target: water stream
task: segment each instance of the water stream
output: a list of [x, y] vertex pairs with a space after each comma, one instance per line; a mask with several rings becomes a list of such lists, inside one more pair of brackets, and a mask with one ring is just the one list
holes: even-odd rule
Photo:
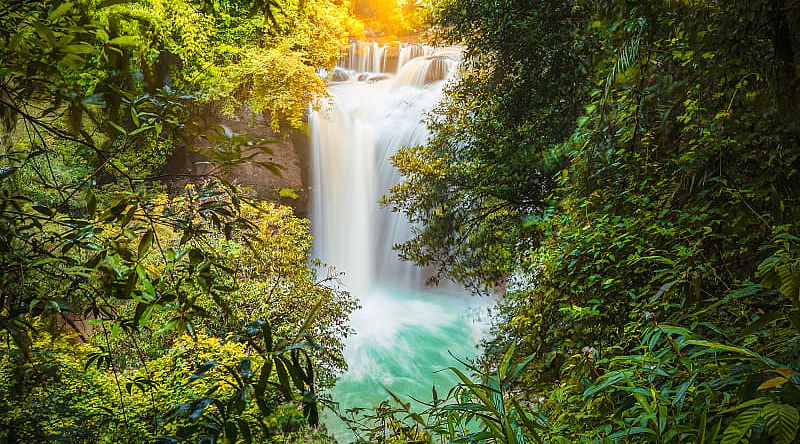
[[[435, 384], [443, 390], [453, 380], [447, 372], [436, 372], [455, 363], [449, 353], [462, 357], [474, 358], [484, 326], [487, 302], [471, 296], [464, 290], [454, 286], [431, 288], [424, 284], [429, 271], [399, 260], [391, 247], [409, 238], [411, 228], [405, 218], [380, 206], [379, 199], [400, 179], [389, 158], [401, 147], [424, 143], [429, 135], [423, 119], [442, 97], [443, 86], [453, 74], [460, 57], [458, 49], [436, 49], [422, 45], [387, 47], [369, 43], [355, 43], [335, 71], [329, 73], [331, 98], [310, 114], [314, 170], [312, 228], [315, 237], [314, 256], [344, 272], [343, 283], [360, 301], [362, 308], [352, 315], [351, 324], [356, 333], [347, 339], [344, 352], [349, 368], [333, 390], [333, 397], [344, 409], [352, 407], [371, 407], [388, 398], [385, 387], [400, 395], [430, 399], [431, 386]], [[329, 417], [328, 426], [342, 443], [353, 441], [341, 423]]]

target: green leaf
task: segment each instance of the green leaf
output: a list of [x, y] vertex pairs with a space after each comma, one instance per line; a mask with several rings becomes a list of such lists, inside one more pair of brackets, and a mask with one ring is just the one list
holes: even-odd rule
[[284, 359], [277, 355], [274, 359], [275, 369], [278, 376], [279, 382], [279, 387], [282, 393], [286, 398], [291, 399], [293, 398], [291, 389], [290, 388], [290, 382]]
[[760, 398], [756, 398], [737, 405], [728, 409], [722, 411], [721, 413], [729, 413], [748, 408], [753, 406], [757, 406], [766, 404], [770, 402], [769, 398], [761, 397]]
[[518, 377], [537, 356], [533, 354], [526, 358], [521, 362], [516, 364], [511, 372], [508, 376], [507, 381], [515, 381]]
[[51, 12], [48, 18], [51, 22], [55, 21], [61, 17], [65, 14], [72, 8], [73, 4], [72, 2], [65, 2], [57, 7], [56, 9]]
[[785, 317], [787, 315], [782, 311], [777, 310], [766, 314], [762, 316], [742, 330], [739, 335], [740, 339], [753, 334], [760, 332], [761, 329], [770, 323], [777, 320]]
[[501, 382], [507, 374], [508, 369], [515, 349], [516, 344], [512, 343], [511, 345], [505, 353], [501, 362], [501, 364], [498, 370], [498, 375]]
[[95, 194], [90, 191], [89, 193], [88, 191], [87, 202], [87, 211], [89, 215], [89, 217], [94, 217], [96, 211], [97, 205], [97, 200]]
[[728, 426], [724, 432], [722, 437], [721, 444], [738, 444], [750, 430], [758, 418], [761, 417], [762, 408], [749, 408], [740, 413]]
[[194, 326], [191, 320], [187, 320], [185, 324], [186, 329], [191, 338], [195, 341], [197, 341], [197, 334], [196, 334]]
[[154, 240], [154, 234], [152, 230], [148, 230], [143, 236], [140, 241], [137, 249], [138, 255], [140, 259], [144, 257], [144, 255], [148, 252], [152, 245]]
[[203, 253], [203, 252], [196, 248], [192, 248], [188, 253], [189, 261], [191, 265], [196, 265], [200, 263], [205, 257]]
[[183, 320], [179, 318], [174, 318], [161, 325], [161, 327], [156, 331], [156, 335], [160, 335], [165, 333], [169, 331], [175, 330], [183, 324]]
[[121, 126], [114, 122], [109, 120], [105, 122], [107, 123], [111, 126], [117, 131], [121, 134], [127, 134], [127, 131]]
[[299, 336], [304, 333], [306, 333], [313, 324], [325, 300], [320, 299], [312, 308], [309, 312], [297, 334]]
[[127, 136], [131, 137], [153, 128], [155, 127], [152, 125], [143, 125], [132, 131]]
[[35, 205], [31, 207], [31, 208], [39, 213], [49, 217], [53, 215], [54, 214], [52, 210], [46, 207], [38, 205]]
[[245, 358], [240, 360], [238, 372], [239, 376], [244, 379], [248, 379], [252, 378], [253, 374], [251, 368], [252, 360]]
[[710, 348], [711, 349], [733, 352], [735, 353], [752, 357], [760, 361], [766, 365], [772, 368], [776, 367], [775, 363], [763, 356], [750, 350], [740, 347], [732, 346], [710, 341], [700, 340], [688, 340], [685, 344]]
[[772, 444], [786, 444], [797, 443], [796, 439], [800, 422], [800, 414], [796, 408], [785, 404], [771, 403], [763, 408], [763, 415], [765, 420], [766, 430], [773, 439]]
[[584, 397], [588, 397], [606, 389], [607, 388], [624, 380], [628, 379], [631, 373], [631, 370], [620, 370], [618, 371], [614, 371], [607, 373], [602, 376], [591, 386], [586, 389], [583, 394]]
[[70, 54], [83, 55], [92, 54], [96, 52], [96, 48], [93, 46], [85, 42], [82, 42], [77, 44], [67, 45], [61, 48], [60, 51], [66, 54]]
[[213, 361], [207, 361], [198, 366], [197, 370], [190, 376], [190, 381], [192, 381], [203, 378], [207, 372], [213, 368], [217, 367], [219, 364]]
[[202, 398], [192, 404], [192, 410], [188, 418], [193, 421], [198, 420], [202, 416], [205, 409], [207, 407], [213, 402], [213, 399], [207, 398]]
[[469, 388], [471, 393], [479, 399], [485, 406], [495, 412], [495, 405], [490, 398], [490, 397], [485, 391], [483, 386], [476, 384], [460, 370], [454, 367], [448, 368], [460, 379], [465, 386]]
[[672, 402], [672, 406], [682, 406], [684, 398], [688, 390], [692, 385], [696, 379], [698, 374], [694, 373], [689, 380], [680, 385], [676, 392], [675, 397]]
[[298, 388], [301, 392], [305, 387], [305, 378], [303, 374], [303, 370], [299, 363], [298, 350], [292, 350], [291, 355], [291, 361], [287, 363], [287, 369], [296, 388]]
[[260, 372], [259, 378], [257, 383], [255, 386], [256, 395], [259, 397], [263, 397], [265, 393], [267, 384], [269, 382], [269, 378], [272, 372], [273, 360], [268, 358], [262, 366]]
[[631, 428], [617, 432], [613, 433], [607, 437], [610, 439], [617, 439], [623, 437], [642, 434], [647, 434], [656, 435], [655, 431], [649, 428], [643, 427], [631, 427]]
[[127, 47], [135, 46], [139, 46], [138, 38], [134, 36], [120, 36], [112, 39], [107, 42], [109, 44], [122, 47], [129, 46]]
[[137, 304], [133, 320], [134, 324], [141, 326], [145, 326], [148, 323], [153, 310], [153, 307], [147, 304], [141, 302]]

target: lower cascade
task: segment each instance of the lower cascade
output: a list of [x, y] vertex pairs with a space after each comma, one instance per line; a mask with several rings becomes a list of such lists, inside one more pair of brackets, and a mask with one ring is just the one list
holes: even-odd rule
[[[390, 159], [400, 147], [424, 144], [429, 136], [423, 119], [442, 98], [444, 85], [454, 73], [460, 56], [458, 49], [435, 49], [418, 45], [401, 47], [397, 71], [389, 73], [383, 70], [386, 48], [355, 42], [353, 48], [339, 66], [329, 89], [331, 98], [313, 110], [309, 118], [314, 166], [312, 228], [315, 240], [314, 256], [343, 273], [342, 282], [360, 301], [362, 308], [351, 316], [351, 327], [356, 331], [346, 341], [344, 354], [350, 369], [339, 380], [333, 392], [333, 400], [339, 403], [341, 412], [354, 407], [372, 407], [389, 398], [388, 389], [406, 401], [410, 395], [422, 400], [430, 398], [433, 384], [442, 392], [453, 381], [447, 372], [437, 372], [456, 363], [450, 353], [460, 358], [474, 358], [486, 322], [481, 318], [487, 303], [452, 285], [435, 288], [424, 285], [429, 272], [410, 263], [399, 260], [393, 246], [408, 239], [412, 228], [404, 217], [380, 206], [379, 201], [400, 178]], [[341, 442], [354, 440], [342, 423], [330, 416], [328, 426]], [[361, 72], [374, 67], [374, 73]]]

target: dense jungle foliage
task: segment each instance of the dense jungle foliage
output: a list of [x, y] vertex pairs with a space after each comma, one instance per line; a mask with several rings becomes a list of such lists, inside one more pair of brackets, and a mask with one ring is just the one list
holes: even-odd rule
[[460, 78], [429, 122], [435, 134], [428, 145], [403, 149], [393, 160], [405, 176], [386, 201], [421, 227], [398, 251], [408, 259], [440, 268], [440, 276], [505, 292], [485, 361], [444, 400], [435, 398], [425, 411], [411, 414], [401, 401], [386, 404], [366, 417], [371, 439], [437, 442], [521, 442], [800, 443], [800, 125], [800, 2], [789, 0], [739, 1], [522, 1], [442, 0], [433, 7], [433, 21], [440, 43], [465, 45], [466, 58]]
[[[226, 179], [231, 167], [251, 161], [278, 175], [282, 166], [264, 159], [275, 141], [254, 139], [213, 123], [215, 115], [264, 114], [277, 136], [302, 126], [309, 104], [327, 93], [316, 69], [332, 69], [350, 37], [365, 34], [359, 14], [383, 37], [419, 32], [428, 18], [438, 43], [462, 45], [466, 57], [457, 80], [428, 122], [434, 134], [427, 145], [403, 148], [393, 160], [404, 176], [385, 201], [419, 227], [411, 240], [397, 247], [401, 255], [481, 291], [503, 293], [484, 359], [449, 369], [461, 383], [449, 389], [433, 388], [429, 403], [412, 405], [400, 393], [374, 409], [356, 411], [349, 424], [363, 442], [588, 443], [799, 443], [800, 439], [800, 4], [797, 0], [717, 1], [459, 0], [378, 2], [319, 0], [0, 0], [0, 442], [330, 442], [320, 425], [321, 391], [345, 368], [341, 348], [356, 301], [309, 261], [309, 225], [289, 208], [258, 200]], [[195, 151], [214, 166], [205, 175], [167, 183], [164, 165], [177, 147]]]
[[[0, 264], [0, 442], [304, 442], [327, 439], [319, 424], [319, 393], [344, 367], [341, 341], [349, 332], [346, 321], [356, 302], [331, 277], [319, 276], [308, 260], [311, 243], [308, 221], [296, 217], [290, 208], [258, 201], [227, 181], [226, 170], [241, 162], [255, 162], [278, 174], [282, 167], [269, 161], [272, 140], [255, 140], [214, 123], [214, 116], [241, 111], [265, 114], [277, 134], [302, 124], [309, 103], [327, 93], [316, 69], [333, 67], [357, 24], [346, 3], [323, 0], [113, 0], [39, 1], [7, 0], [0, 2]], [[195, 150], [214, 166], [205, 177], [187, 177], [183, 187], [163, 183], [163, 168], [175, 146]]]

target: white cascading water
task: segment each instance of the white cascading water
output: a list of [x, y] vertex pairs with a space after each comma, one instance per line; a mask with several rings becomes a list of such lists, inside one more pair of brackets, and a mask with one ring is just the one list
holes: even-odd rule
[[[486, 303], [453, 286], [435, 289], [425, 286], [426, 272], [413, 264], [400, 261], [392, 247], [408, 239], [411, 229], [405, 217], [379, 205], [379, 201], [400, 178], [389, 158], [401, 147], [425, 143], [429, 135], [423, 121], [426, 114], [442, 99], [442, 87], [455, 71], [460, 55], [457, 49], [435, 49], [421, 45], [405, 45], [395, 49], [397, 75], [387, 75], [388, 49], [377, 44], [355, 43], [338, 67], [338, 79], [347, 79], [329, 85], [331, 98], [311, 113], [309, 120], [312, 142], [314, 172], [312, 230], [315, 238], [314, 256], [344, 273], [342, 282], [360, 301], [362, 308], [351, 316], [351, 326], [357, 332], [346, 340], [344, 353], [350, 370], [340, 378], [332, 395], [342, 408], [372, 407], [388, 397], [384, 387], [399, 395], [430, 398], [431, 386], [436, 383], [442, 391], [452, 380], [447, 373], [437, 371], [455, 363], [449, 352], [460, 357], [473, 358], [485, 324], [480, 318]], [[341, 441], [348, 442], [348, 436], [342, 425], [329, 418], [328, 425]]]
[[398, 71], [411, 60], [414, 59], [431, 56], [433, 54], [434, 48], [426, 45], [413, 44], [402, 45], [399, 52]]

